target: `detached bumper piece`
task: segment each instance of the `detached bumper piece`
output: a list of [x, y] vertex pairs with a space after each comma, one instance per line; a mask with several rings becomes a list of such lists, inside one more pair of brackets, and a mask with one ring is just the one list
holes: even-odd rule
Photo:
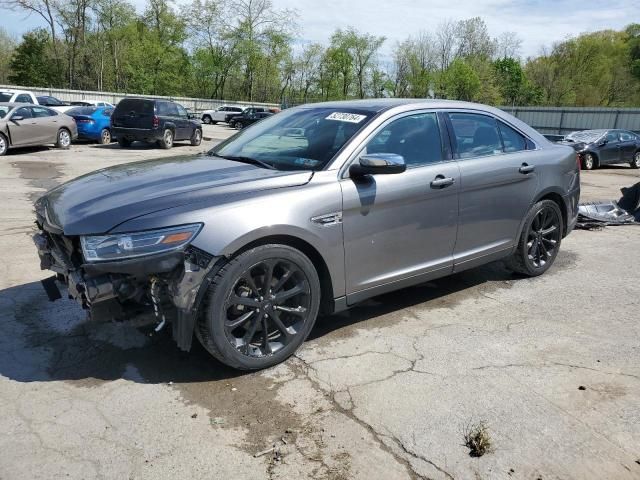
[[606, 226], [625, 225], [640, 225], [640, 182], [631, 187], [622, 189], [622, 197], [617, 201], [586, 202], [579, 205], [577, 228], [589, 230], [600, 229]]
[[57, 275], [41, 281], [50, 300], [54, 301], [63, 298], [58, 285], [65, 286], [69, 296], [89, 312], [90, 320], [97, 322], [117, 322], [138, 327], [156, 324], [156, 330], [162, 329], [166, 323], [171, 323], [173, 337], [180, 349], [187, 351], [191, 348], [193, 333], [201, 302], [207, 289], [219, 259], [190, 245], [185, 251], [177, 251], [137, 259], [86, 264], [80, 253], [79, 239], [51, 232], [42, 228], [33, 238], [41, 261], [41, 269], [54, 271]]

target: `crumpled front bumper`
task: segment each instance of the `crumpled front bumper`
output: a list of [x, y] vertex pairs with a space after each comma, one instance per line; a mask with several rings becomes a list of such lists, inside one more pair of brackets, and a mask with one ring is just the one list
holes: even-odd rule
[[202, 298], [207, 289], [219, 259], [203, 251], [190, 246], [183, 251], [178, 251], [136, 259], [91, 264], [85, 263], [79, 250], [78, 239], [47, 231], [40, 225], [42, 230], [33, 236], [43, 270], [52, 270], [56, 275], [42, 282], [49, 299], [53, 301], [63, 297], [58, 286], [64, 286], [69, 296], [89, 311], [91, 320], [99, 322], [115, 321], [137, 326], [157, 324], [160, 329], [167, 323], [172, 323], [173, 338], [181, 349], [188, 351], [191, 346], [195, 323]]

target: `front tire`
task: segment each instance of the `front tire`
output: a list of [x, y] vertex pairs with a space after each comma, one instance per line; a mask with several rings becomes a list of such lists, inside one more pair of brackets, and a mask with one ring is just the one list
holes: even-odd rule
[[554, 262], [561, 244], [563, 228], [563, 221], [560, 209], [553, 200], [544, 200], [537, 203], [529, 210], [515, 251], [507, 261], [507, 266], [513, 271], [530, 277], [539, 276], [548, 270]]
[[160, 147], [164, 149], [171, 149], [173, 146], [174, 136], [173, 131], [169, 129], [165, 129], [163, 133], [163, 137], [162, 138], [159, 142]]
[[7, 152], [9, 147], [9, 143], [7, 137], [0, 133], [0, 157], [6, 155]]
[[58, 132], [56, 139], [55, 147], [62, 149], [68, 149], [71, 144], [71, 135], [69, 131], [65, 128], [61, 128]]
[[582, 166], [584, 170], [592, 170], [598, 167], [598, 161], [593, 153], [587, 153], [583, 156], [582, 165]]
[[196, 335], [206, 350], [224, 364], [240, 370], [254, 370], [266, 368], [282, 362], [294, 353], [304, 341], [313, 327], [319, 311], [321, 291], [318, 275], [311, 261], [302, 252], [289, 246], [273, 244], [255, 247], [233, 258], [218, 271], [210, 286], [206, 311], [196, 327]]
[[202, 130], [200, 129], [195, 129], [190, 139], [190, 142], [192, 146], [198, 146], [201, 144], [202, 140]]
[[212, 124], [212, 118], [208, 115], [206, 115], [202, 117], [202, 119], [203, 123], [208, 124]]
[[632, 161], [630, 162], [630, 166], [635, 169], [639, 169], [640, 167], [640, 150], [635, 152]]

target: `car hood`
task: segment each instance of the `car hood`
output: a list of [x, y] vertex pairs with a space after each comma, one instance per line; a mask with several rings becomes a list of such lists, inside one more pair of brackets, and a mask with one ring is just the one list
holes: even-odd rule
[[584, 149], [591, 144], [590, 144], [583, 142], [578, 142], [565, 141], [561, 142], [557, 142], [560, 144], [565, 145], [572, 147], [575, 151], [580, 151]]
[[105, 233], [126, 221], [144, 215], [179, 206], [205, 201], [223, 204], [238, 195], [255, 193], [266, 190], [304, 185], [312, 178], [312, 171], [277, 171], [209, 156], [203, 155], [131, 163], [95, 171], [52, 189], [35, 203], [36, 211], [50, 227], [60, 230], [66, 235], [100, 234]]

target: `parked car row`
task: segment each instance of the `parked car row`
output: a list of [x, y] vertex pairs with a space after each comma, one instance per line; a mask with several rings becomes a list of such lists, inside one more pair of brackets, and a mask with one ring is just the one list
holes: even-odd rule
[[224, 105], [215, 110], [206, 110], [202, 112], [201, 117], [203, 123], [208, 124], [226, 123], [232, 128], [241, 129], [279, 112], [279, 109], [263, 107], [248, 107], [230, 106]]

